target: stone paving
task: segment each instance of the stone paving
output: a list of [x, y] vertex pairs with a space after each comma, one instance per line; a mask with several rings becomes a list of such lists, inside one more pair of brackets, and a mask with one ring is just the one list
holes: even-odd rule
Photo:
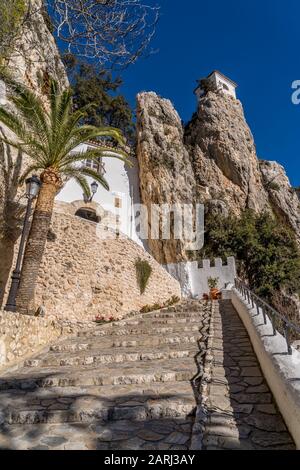
[[205, 377], [201, 384], [202, 396], [202, 404], [197, 414], [200, 418], [203, 434], [201, 438], [203, 448], [209, 450], [238, 449], [243, 450], [266, 449], [286, 450], [295, 448], [293, 441], [277, 408], [260, 368], [246, 331], [238, 315], [230, 301], [224, 300], [214, 306], [208, 343], [209, 351], [206, 358]]
[[95, 325], [95, 330], [83, 331], [74, 338], [58, 342], [37, 356], [26, 361], [21, 367], [7, 371], [0, 377], [0, 449], [110, 449], [186, 450], [190, 447], [195, 411], [198, 401], [198, 392], [202, 374], [212, 308], [211, 304], [197, 301], [186, 301], [176, 306], [103, 326]]

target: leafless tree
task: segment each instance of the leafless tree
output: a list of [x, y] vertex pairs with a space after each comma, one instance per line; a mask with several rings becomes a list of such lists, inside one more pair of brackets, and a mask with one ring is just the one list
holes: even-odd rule
[[115, 67], [125, 67], [134, 62], [140, 56], [150, 52], [149, 45], [154, 35], [159, 17], [159, 7], [152, 4], [147, 4], [140, 0], [46, 0], [48, 8], [58, 39], [66, 45], [67, 52], [96, 61], [99, 66]]

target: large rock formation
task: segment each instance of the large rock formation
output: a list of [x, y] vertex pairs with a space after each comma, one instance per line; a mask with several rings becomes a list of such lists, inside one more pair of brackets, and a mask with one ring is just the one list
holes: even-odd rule
[[283, 166], [273, 161], [260, 161], [260, 166], [265, 186], [267, 189], [269, 196], [269, 201], [273, 210], [280, 219], [294, 230], [299, 240], [300, 240], [300, 201], [296, 190], [291, 185], [288, 177]]
[[[200, 101], [197, 111], [184, 130], [181, 121], [170, 101], [160, 98], [154, 93], [142, 93], [137, 96], [138, 108], [137, 122], [138, 130], [138, 157], [140, 169], [141, 193], [143, 202], [150, 208], [151, 203], [158, 204], [180, 202], [203, 202], [207, 210], [225, 214], [232, 213], [237, 215], [247, 208], [260, 212], [267, 210], [277, 215], [294, 230], [300, 242], [300, 206], [296, 191], [292, 189], [283, 168], [275, 163], [262, 162], [258, 159], [252, 134], [246, 122], [241, 102], [221, 92], [209, 91]], [[156, 259], [165, 263], [180, 261], [185, 258], [185, 244], [176, 241], [150, 240], [149, 245]]]
[[207, 187], [209, 194], [207, 200], [219, 200], [226, 204], [228, 210], [236, 214], [247, 207], [259, 211], [265, 209], [268, 205], [268, 196], [263, 184], [253, 138], [245, 119], [241, 103], [232, 97], [221, 93], [209, 92], [201, 101], [197, 111], [187, 127], [185, 134], [185, 142], [190, 154], [197, 182]]
[[64, 66], [61, 60], [60, 55], [55, 40], [48, 27], [43, 12], [43, 0], [30, 0], [28, 8], [27, 19], [24, 24], [16, 41], [12, 48], [11, 56], [7, 64], [13, 75], [13, 78], [20, 81], [44, 96], [47, 86], [50, 77], [54, 78], [62, 88], [68, 86], [68, 80]]
[[[31, 0], [31, 7], [19, 38], [13, 46], [11, 56], [6, 65], [14, 78], [39, 93], [41, 97], [45, 97], [50, 77], [55, 78], [62, 89], [68, 85], [68, 79], [54, 39], [47, 26], [41, 8], [43, 0]], [[20, 234], [22, 215], [22, 209], [26, 201], [24, 197], [24, 188], [18, 188], [19, 176], [28, 163], [27, 157], [6, 146], [1, 144], [1, 136], [12, 137], [12, 133], [0, 122], [0, 260], [0, 306], [14, 253], [14, 245]], [[5, 105], [5, 89], [2, 84], [0, 88], [0, 103]]]
[[[183, 130], [180, 118], [169, 100], [161, 99], [154, 93], [140, 93], [138, 97], [138, 106], [137, 110], [138, 122], [138, 147], [137, 152], [140, 171], [140, 185], [142, 200], [151, 215], [151, 204], [164, 204], [189, 203], [195, 201], [197, 188], [193, 169], [189, 154], [183, 143]], [[158, 240], [149, 238], [148, 244], [156, 260], [164, 264], [173, 263], [179, 260], [185, 259], [184, 244], [179, 240]]]

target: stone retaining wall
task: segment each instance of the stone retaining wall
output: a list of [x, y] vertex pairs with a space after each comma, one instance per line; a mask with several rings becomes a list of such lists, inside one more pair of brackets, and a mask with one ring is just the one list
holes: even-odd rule
[[28, 357], [61, 337], [75, 334], [83, 328], [94, 327], [94, 323], [71, 322], [58, 320], [54, 317], [40, 318], [10, 312], [0, 311], [0, 369], [8, 364], [12, 365]]
[[[43, 260], [36, 289], [36, 308], [41, 305], [45, 306], [46, 315], [51, 314], [57, 317], [74, 321], [85, 320], [92, 320], [99, 314], [107, 317], [111, 316], [115, 319], [122, 317], [127, 312], [140, 310], [143, 306], [158, 303], [162, 304], [173, 296], [181, 297], [181, 290], [178, 282], [141, 247], [126, 237], [116, 239], [113, 233], [103, 232], [100, 226], [94, 223], [66, 213], [54, 213]], [[142, 295], [137, 281], [135, 263], [138, 258], [149, 261], [152, 271], [145, 291]], [[103, 239], [104, 235], [109, 238]]]

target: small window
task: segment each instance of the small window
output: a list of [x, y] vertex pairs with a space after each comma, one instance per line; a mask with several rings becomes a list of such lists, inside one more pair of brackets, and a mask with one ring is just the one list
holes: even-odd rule
[[115, 199], [115, 207], [118, 208], [122, 208], [122, 202], [121, 198], [117, 197]]
[[94, 222], [98, 223], [100, 222], [100, 218], [101, 217], [97, 216], [96, 211], [90, 208], [81, 208], [74, 214], [77, 216], [84, 219]]
[[97, 172], [98, 174], [103, 175], [105, 174], [105, 169], [104, 164], [102, 161], [101, 157], [100, 156], [98, 160], [85, 159], [85, 166]]
[[222, 82], [220, 82], [221, 85], [224, 90], [229, 91], [229, 87], [227, 86], [228, 85]]

